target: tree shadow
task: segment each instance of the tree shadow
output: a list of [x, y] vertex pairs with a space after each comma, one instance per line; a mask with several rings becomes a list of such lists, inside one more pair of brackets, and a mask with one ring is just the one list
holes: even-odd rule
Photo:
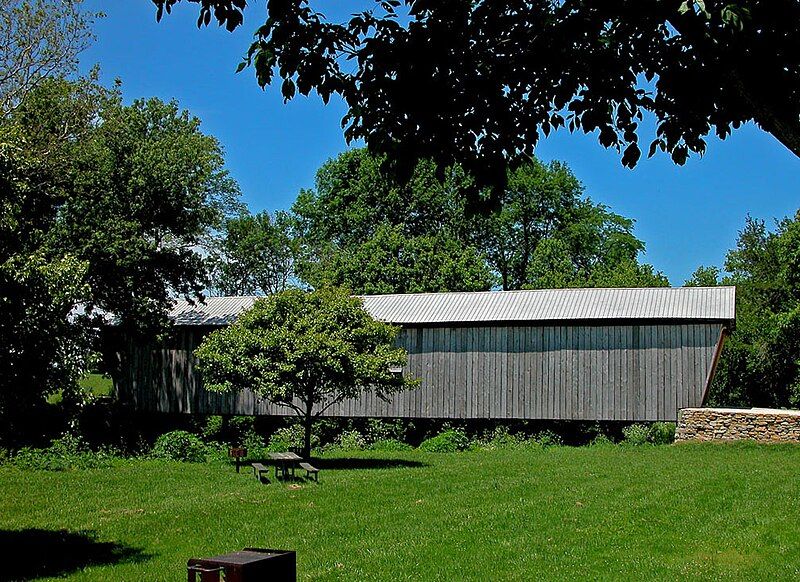
[[404, 468], [420, 468], [428, 466], [426, 463], [415, 461], [400, 459], [358, 458], [331, 458], [327, 459], [319, 458], [313, 458], [313, 465], [321, 470], [385, 469]]
[[0, 582], [5, 582], [62, 576], [83, 568], [94, 565], [106, 565], [129, 562], [140, 562], [150, 559], [151, 555], [146, 554], [140, 549], [117, 543], [97, 541], [95, 532], [89, 531], [72, 532], [65, 530], [23, 529], [25, 530], [0, 530]]

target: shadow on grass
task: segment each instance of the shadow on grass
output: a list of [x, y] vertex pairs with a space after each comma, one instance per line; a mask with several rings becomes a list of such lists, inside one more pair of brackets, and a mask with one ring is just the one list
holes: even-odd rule
[[62, 530], [26, 529], [24, 530], [0, 530], [0, 582], [16, 580], [30, 580], [42, 577], [62, 576], [92, 565], [108, 565], [127, 562], [142, 562], [152, 557], [139, 549], [116, 543], [97, 541], [95, 533], [90, 531], [74, 532]]
[[428, 466], [426, 463], [415, 461], [400, 459], [358, 458], [314, 458], [312, 461], [313, 465], [321, 470], [346, 470], [369, 469], [416, 468], [420, 468]]

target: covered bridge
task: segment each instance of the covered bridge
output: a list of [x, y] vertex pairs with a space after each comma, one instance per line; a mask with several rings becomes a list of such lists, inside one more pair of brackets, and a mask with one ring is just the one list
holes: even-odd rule
[[[676, 420], [679, 408], [702, 406], [727, 332], [735, 320], [735, 287], [696, 288], [580, 289], [363, 296], [365, 308], [377, 319], [403, 326], [399, 342], [410, 353], [404, 372], [421, 380], [421, 388], [396, 395], [389, 403], [368, 395], [332, 406], [326, 416], [479, 419]], [[206, 391], [194, 364], [193, 352], [207, 332], [230, 323], [255, 301], [255, 297], [211, 297], [201, 306], [179, 301], [171, 313], [176, 327], [173, 339], [164, 345], [137, 345], [129, 341], [120, 356], [121, 367], [116, 382], [118, 394], [142, 410], [208, 414], [294, 414], [290, 410], [259, 400], [253, 393], [219, 394]]]

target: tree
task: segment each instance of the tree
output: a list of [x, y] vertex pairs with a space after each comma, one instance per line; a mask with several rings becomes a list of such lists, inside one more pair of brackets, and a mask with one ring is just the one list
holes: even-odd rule
[[0, 321], [0, 418], [0, 442], [5, 446], [15, 445], [36, 423], [37, 405], [42, 404], [44, 397], [63, 388], [67, 398], [90, 363], [87, 356], [92, 338], [91, 330], [71, 314], [75, 305], [85, 300], [89, 291], [85, 283], [86, 264], [70, 254], [57, 251], [44, 244], [42, 231], [51, 225], [52, 199], [61, 195], [58, 185], [46, 180], [47, 175], [27, 150], [9, 142], [12, 136], [0, 126], [0, 260], [0, 308], [4, 314]]
[[448, 171], [444, 181], [438, 180], [436, 168], [429, 162], [420, 162], [408, 182], [401, 183], [382, 170], [382, 161], [362, 149], [348, 151], [325, 163], [317, 173], [315, 190], [302, 190], [292, 209], [297, 233], [303, 249], [299, 269], [300, 278], [315, 287], [330, 285], [346, 286], [356, 293], [390, 293], [487, 290], [492, 287], [494, 279], [480, 250], [461, 235], [466, 226], [463, 204], [456, 193], [466, 178], [456, 169]]
[[640, 288], [645, 287], [670, 287], [670, 281], [662, 272], [656, 271], [652, 265], [640, 263], [634, 259], [628, 258], [615, 263], [609, 262], [603, 262], [595, 266], [590, 275], [587, 282], [581, 286], [594, 287]]
[[[405, 0], [375, 0], [368, 9], [343, 22], [329, 22], [306, 0], [268, 1], [267, 16], [239, 69], [252, 65], [259, 85], [270, 85], [277, 74], [285, 100], [316, 91], [326, 103], [332, 95], [341, 95], [349, 109], [343, 121], [347, 139], [363, 139], [371, 152], [388, 155], [385, 159], [402, 177], [411, 175], [418, 159], [433, 159], [442, 170], [458, 162], [477, 180], [477, 186], [491, 185], [498, 196], [505, 184], [507, 165], [515, 167], [531, 156], [540, 135], [563, 126], [597, 135], [601, 145], [619, 150], [624, 166], [633, 167], [642, 155], [639, 143], [643, 113], [653, 114], [658, 125], [647, 154], [662, 150], [682, 165], [690, 153], [703, 154], [709, 132], [722, 137], [751, 120], [800, 156], [800, 4], [794, 0], [627, 0], [599, 3], [586, 0], [521, 2], [492, 2]], [[198, 25], [209, 24], [213, 17], [231, 31], [242, 23], [246, 0], [188, 0], [201, 6]], [[154, 0], [159, 18], [180, 0]]]
[[391, 371], [406, 363], [406, 351], [393, 346], [400, 329], [372, 319], [358, 299], [351, 297], [346, 290], [329, 288], [310, 292], [293, 289], [259, 300], [232, 325], [209, 334], [195, 352], [207, 389], [217, 391], [249, 390], [277, 405], [290, 408], [298, 415], [305, 429], [303, 456], [310, 456], [311, 431], [314, 420], [334, 404], [370, 391], [382, 399], [415, 383]]
[[78, 55], [90, 45], [94, 38], [91, 30], [92, 22], [102, 14], [91, 14], [81, 9], [81, 0], [0, 0], [0, 117], [6, 117], [24, 100], [25, 96], [46, 79], [67, 77], [76, 71]]
[[[437, 179], [438, 171], [431, 161], [419, 162], [409, 183], [400, 183], [382, 169], [382, 161], [363, 150], [351, 150], [325, 163], [317, 174], [316, 190], [301, 192], [292, 210], [305, 254], [298, 267], [301, 278], [313, 286], [344, 285], [359, 293], [391, 293], [488, 290], [499, 283], [505, 290], [556, 286], [645, 286], [669, 284], [665, 277], [649, 266], [640, 264], [638, 258], [645, 245], [633, 235], [634, 222], [585, 197], [582, 184], [565, 164], [558, 162], [545, 164], [535, 159], [509, 173], [506, 189], [497, 200], [498, 206], [480, 213], [470, 213], [462, 193], [471, 181], [458, 166], [444, 172], [444, 182]], [[540, 244], [549, 241], [547, 245], [536, 254]], [[563, 259], [561, 267], [550, 262]], [[488, 204], [487, 193], [479, 200]]]
[[56, 244], [73, 251], [90, 265], [87, 278], [92, 290], [87, 308], [99, 307], [117, 316], [119, 325], [127, 329], [153, 333], [167, 324], [166, 316], [175, 294], [198, 299], [208, 283], [208, 266], [198, 249], [209, 246], [212, 232], [221, 227], [224, 217], [240, 211], [238, 186], [225, 169], [222, 148], [216, 139], [201, 132], [199, 119], [180, 109], [175, 101], [167, 103], [158, 99], [138, 100], [124, 107], [115, 97], [100, 110], [100, 122], [77, 148], [71, 193], [59, 211]]
[[214, 249], [212, 288], [224, 295], [268, 295], [287, 290], [294, 274], [294, 262], [298, 252], [297, 243], [291, 232], [291, 219], [286, 212], [278, 212], [273, 216], [265, 211], [253, 215], [248, 213], [227, 219], [224, 224], [224, 235]]
[[685, 281], [684, 285], [690, 287], [712, 287], [720, 285], [720, 272], [719, 268], [712, 266], [699, 266], [694, 272], [689, 279]]
[[488, 266], [481, 256], [471, 247], [465, 246], [458, 240], [445, 234], [422, 235], [411, 237], [404, 234], [401, 226], [384, 224], [379, 226], [373, 237], [365, 241], [334, 252], [320, 262], [307, 265], [305, 273], [306, 280], [315, 287], [328, 286], [346, 286], [361, 294], [409, 293], [488, 290], [493, 278]]
[[489, 264], [498, 275], [503, 289], [574, 287], [585, 286], [655, 286], [668, 285], [666, 278], [648, 265], [639, 265], [638, 254], [644, 251], [644, 244], [633, 235], [634, 221], [612, 212], [606, 206], [594, 203], [584, 195], [584, 187], [568, 167], [560, 162], [543, 163], [535, 159], [509, 173], [506, 187], [499, 199], [499, 208], [492, 212], [471, 216], [465, 231], [469, 240], [486, 254]]
[[[48, 79], [27, 94], [23, 103], [8, 116], [0, 119], [0, 300], [5, 316], [0, 324], [0, 341], [4, 347], [0, 352], [0, 441], [13, 446], [37, 428], [38, 408], [49, 394], [62, 390], [65, 402], [76, 400], [78, 380], [92, 363], [93, 329], [86, 316], [78, 316], [73, 309], [88, 299], [90, 290], [85, 279], [90, 266], [72, 250], [57, 245], [56, 231], [61, 209], [70, 194], [74, 145], [86, 138], [99, 102], [106, 98], [107, 92], [87, 81], [75, 82], [69, 100]], [[33, 103], [51, 102], [52, 107], [32, 113]]]
[[96, 330], [102, 311], [113, 313], [124, 329], [150, 335], [161, 331], [174, 295], [197, 296], [207, 281], [206, 264], [197, 249], [218, 225], [239, 191], [224, 171], [221, 150], [216, 140], [199, 132], [199, 121], [178, 110], [177, 105], [153, 100], [122, 106], [117, 91], [108, 91], [88, 80], [45, 79], [0, 123], [0, 303], [5, 315], [0, 326], [0, 415], [5, 436], [24, 437], [25, 417], [50, 394], [63, 390], [66, 400], [79, 394], [76, 381], [95, 363], [97, 355]]
[[[778, 221], [774, 230], [770, 231], [764, 221], [747, 217], [744, 228], [739, 233], [736, 248], [728, 252], [724, 267], [727, 274], [718, 282], [737, 286], [737, 316], [736, 327], [723, 353], [709, 396], [711, 405], [786, 407], [800, 407], [800, 210], [795, 216]], [[718, 268], [699, 268], [688, 283], [713, 284]]]

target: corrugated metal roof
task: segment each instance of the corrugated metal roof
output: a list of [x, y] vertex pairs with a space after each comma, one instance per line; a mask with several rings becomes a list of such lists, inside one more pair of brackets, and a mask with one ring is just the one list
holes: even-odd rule
[[[706, 320], [732, 321], [735, 317], [735, 287], [684, 287], [683, 288], [575, 289], [411, 294], [362, 296], [365, 307], [376, 319], [398, 324], [420, 325], [425, 324], [557, 321], [566, 320], [617, 320], [621, 319]], [[171, 313], [176, 325], [225, 325], [233, 322], [240, 312], [250, 307], [257, 297], [208, 297], [204, 304], [190, 305], [185, 301], [178, 301]]]
[[175, 325], [188, 326], [221, 326], [233, 323], [241, 312], [251, 307], [257, 298], [252, 296], [245, 296], [241, 297], [206, 297], [204, 303], [197, 302], [193, 305], [185, 300], [178, 300], [169, 315]]
[[534, 321], [648, 319], [709, 320], [733, 320], [735, 316], [735, 287], [685, 287], [681, 288], [588, 288], [575, 289], [438, 293], [368, 296], [363, 297], [366, 309], [377, 319], [399, 324], [427, 324]]

